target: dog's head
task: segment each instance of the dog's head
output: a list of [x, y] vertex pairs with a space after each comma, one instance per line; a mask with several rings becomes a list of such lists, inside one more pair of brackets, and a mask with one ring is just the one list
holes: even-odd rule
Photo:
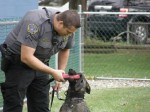
[[69, 82], [69, 89], [75, 92], [79, 92], [86, 93], [90, 94], [91, 88], [85, 77], [82, 73], [76, 73], [76, 71], [72, 69], [69, 69], [68, 75], [69, 74], [70, 75], [74, 75], [79, 74], [80, 76], [80, 78], [76, 80], [70, 79]]

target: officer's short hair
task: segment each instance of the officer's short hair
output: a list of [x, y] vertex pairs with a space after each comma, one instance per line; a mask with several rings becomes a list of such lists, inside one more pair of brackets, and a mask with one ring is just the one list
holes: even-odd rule
[[59, 21], [63, 21], [64, 22], [64, 26], [67, 27], [74, 26], [75, 28], [79, 28], [81, 26], [80, 23], [80, 17], [78, 13], [76, 12], [78, 11], [72, 10], [67, 10], [58, 14], [57, 19]]

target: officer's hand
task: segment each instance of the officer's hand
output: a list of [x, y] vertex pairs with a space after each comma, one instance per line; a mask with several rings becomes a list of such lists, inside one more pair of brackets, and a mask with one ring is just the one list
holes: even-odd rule
[[62, 70], [54, 70], [53, 74], [52, 75], [55, 80], [59, 82], [64, 82], [65, 81], [62, 75], [62, 74], [66, 73]]
[[61, 90], [62, 86], [62, 82], [55, 81], [55, 85], [53, 87], [54, 90], [57, 91]]

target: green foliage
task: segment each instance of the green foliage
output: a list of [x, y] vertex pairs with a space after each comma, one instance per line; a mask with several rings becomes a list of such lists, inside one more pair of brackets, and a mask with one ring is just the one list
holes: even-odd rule
[[127, 42], [124, 42], [120, 41], [122, 42], [117, 42], [111, 41], [105, 42], [95, 37], [96, 38], [86, 37], [88, 38], [84, 38], [84, 45], [127, 45]]

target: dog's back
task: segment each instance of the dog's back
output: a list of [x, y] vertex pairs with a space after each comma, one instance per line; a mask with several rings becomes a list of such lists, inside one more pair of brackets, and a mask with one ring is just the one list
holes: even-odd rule
[[[86, 93], [90, 94], [90, 90], [91, 90], [89, 85], [87, 81], [83, 75], [81, 73], [80, 75], [80, 79], [76, 80], [69, 80], [69, 86], [67, 92], [65, 101], [61, 107], [60, 110], [60, 112], [90, 112], [90, 111], [85, 101], [84, 102], [84, 97], [85, 93]], [[74, 75], [77, 73], [74, 70], [70, 69], [68, 74], [70, 75]]]

